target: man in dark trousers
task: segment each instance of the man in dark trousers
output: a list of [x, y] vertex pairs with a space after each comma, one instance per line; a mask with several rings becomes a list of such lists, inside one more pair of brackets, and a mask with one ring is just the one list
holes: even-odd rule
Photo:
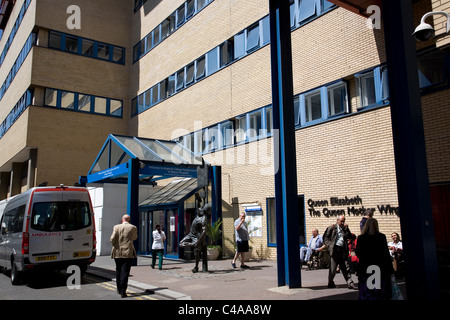
[[337, 217], [337, 223], [329, 226], [324, 233], [323, 238], [324, 245], [321, 249], [327, 248], [330, 256], [331, 257], [330, 262], [328, 280], [328, 288], [335, 288], [334, 278], [336, 274], [337, 267], [339, 266], [346, 281], [349, 289], [357, 289], [353, 282], [350, 274], [349, 273], [348, 262], [347, 258], [349, 253], [348, 250], [348, 240], [351, 239], [351, 233], [346, 223], [345, 225], [345, 217], [341, 215]]
[[111, 256], [115, 260], [116, 266], [116, 279], [117, 289], [122, 298], [127, 297], [126, 290], [133, 259], [137, 257], [135, 247], [134, 249], [133, 241], [137, 239], [137, 228], [133, 225], [129, 223], [130, 219], [130, 215], [124, 215], [122, 218], [122, 223], [114, 226], [110, 240], [113, 246]]

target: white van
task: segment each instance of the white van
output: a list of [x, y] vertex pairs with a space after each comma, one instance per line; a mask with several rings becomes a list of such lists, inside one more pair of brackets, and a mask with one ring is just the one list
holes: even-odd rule
[[62, 185], [58, 187], [36, 187], [16, 196], [8, 202], [1, 217], [0, 240], [0, 268], [7, 270], [11, 269], [11, 284], [19, 284], [23, 271], [45, 268], [60, 270], [66, 269], [71, 265], [78, 265], [84, 273], [89, 264], [95, 261], [96, 253], [96, 237], [93, 211], [88, 189], [79, 187], [66, 187]]

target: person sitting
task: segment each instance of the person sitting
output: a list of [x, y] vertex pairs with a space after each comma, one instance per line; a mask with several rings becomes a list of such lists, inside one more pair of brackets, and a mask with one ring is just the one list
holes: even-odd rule
[[317, 230], [316, 228], [312, 230], [312, 235], [308, 243], [307, 247], [301, 247], [300, 250], [300, 260], [302, 264], [306, 264], [310, 259], [312, 255], [313, 252], [317, 252], [321, 251], [321, 247], [323, 246], [323, 240], [321, 235], [319, 235], [318, 228]]
[[395, 276], [397, 277], [401, 277], [403, 273], [403, 247], [402, 242], [398, 233], [394, 232], [391, 234], [392, 240], [392, 241], [388, 243], [388, 247], [393, 263], [393, 267], [395, 272]]

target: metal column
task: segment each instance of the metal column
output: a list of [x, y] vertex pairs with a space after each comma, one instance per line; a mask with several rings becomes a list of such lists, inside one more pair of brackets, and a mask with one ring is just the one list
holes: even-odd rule
[[[130, 159], [128, 162], [128, 180], [127, 203], [127, 214], [130, 215], [130, 223], [137, 227], [139, 226], [139, 175], [140, 163], [139, 159]], [[133, 241], [135, 248], [138, 248], [138, 240]], [[134, 259], [133, 266], [137, 266], [137, 259]]]
[[290, 21], [290, 8], [289, 1], [283, 0], [269, 0], [270, 10], [270, 25], [272, 86], [275, 170], [275, 194], [276, 216], [278, 286], [288, 285], [290, 289], [301, 287], [299, 248], [299, 224], [297, 196], [297, 180], [293, 96], [292, 55]]
[[406, 262], [406, 277], [407, 299], [412, 300], [438, 299], [439, 289], [437, 259], [432, 217], [424, 134], [418, 76], [415, 40], [412, 35], [414, 29], [413, 20], [412, 1], [401, 1], [383, 0], [384, 31], [389, 79], [390, 99], [398, 194], [402, 235]]

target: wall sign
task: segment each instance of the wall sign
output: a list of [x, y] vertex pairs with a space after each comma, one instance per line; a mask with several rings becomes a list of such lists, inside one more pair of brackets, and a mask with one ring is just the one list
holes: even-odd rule
[[363, 216], [366, 210], [369, 209], [374, 212], [378, 211], [381, 215], [398, 215], [398, 207], [395, 207], [388, 204], [382, 204], [378, 205], [374, 208], [364, 207], [362, 198], [357, 195], [350, 198], [346, 196], [342, 198], [338, 197], [330, 197], [329, 199], [317, 200], [309, 199], [307, 200], [308, 210], [311, 217], [319, 217], [323, 216], [328, 217], [343, 215]]

